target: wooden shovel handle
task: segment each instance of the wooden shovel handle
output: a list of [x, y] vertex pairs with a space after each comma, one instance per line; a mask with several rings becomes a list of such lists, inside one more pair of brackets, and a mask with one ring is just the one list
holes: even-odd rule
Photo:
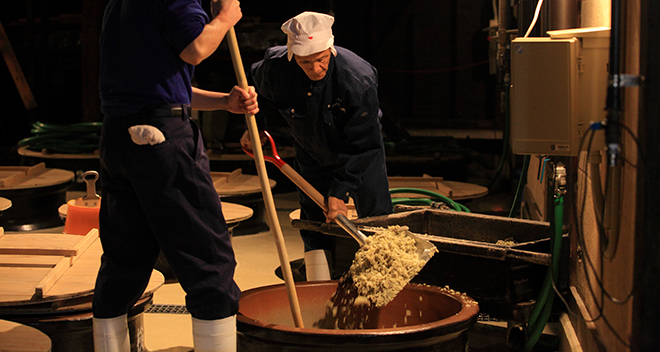
[[[266, 207], [268, 218], [273, 231], [278, 252], [279, 258], [295, 326], [299, 328], [304, 328], [304, 326], [294, 281], [282, 232], [280, 227], [267, 173], [264, 159], [260, 144], [259, 132], [255, 116], [246, 112], [246, 122], [252, 143], [252, 148], [259, 178]], [[232, 26], [226, 35], [234, 68], [239, 85], [243, 89], [248, 90], [248, 84], [244, 70], [236, 37], [234, 28]]]

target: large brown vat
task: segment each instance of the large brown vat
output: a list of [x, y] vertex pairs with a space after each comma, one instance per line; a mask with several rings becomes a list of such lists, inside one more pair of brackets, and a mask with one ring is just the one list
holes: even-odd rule
[[463, 294], [449, 289], [426, 285], [410, 284], [391, 302], [374, 315], [377, 319], [376, 325], [383, 328], [352, 330], [314, 329], [312, 324], [324, 317], [327, 303], [337, 287], [337, 281], [307, 282], [295, 284], [305, 328], [296, 328], [293, 322], [285, 285], [266, 286], [243, 292], [240, 302], [240, 310], [237, 319], [239, 351], [258, 351], [263, 352], [286, 351], [341, 351], [345, 352], [362, 351], [467, 351], [468, 329], [476, 323], [479, 307], [475, 301]]

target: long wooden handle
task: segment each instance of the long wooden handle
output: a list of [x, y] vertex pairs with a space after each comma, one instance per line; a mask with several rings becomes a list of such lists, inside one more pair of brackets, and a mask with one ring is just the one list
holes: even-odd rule
[[306, 194], [320, 207], [327, 212], [328, 210], [325, 200], [324, 196], [319, 192], [307, 181], [288, 164], [285, 164], [279, 168], [290, 180]]
[[[326, 212], [328, 212], [328, 208], [325, 202], [324, 196], [319, 192], [307, 181], [288, 164], [284, 164], [279, 169], [297, 186], [306, 194], [318, 205]], [[335, 222], [358, 242], [362, 247], [366, 242], [366, 236], [356, 227], [351, 223], [345, 215], [341, 214], [337, 214], [335, 218]]]
[[[252, 148], [259, 178], [268, 216], [269, 222], [273, 231], [278, 252], [279, 258], [295, 326], [300, 328], [304, 328], [302, 317], [292, 273], [284, 240], [271, 191], [262, 150], [261, 149], [259, 134], [255, 116], [246, 112], [246, 121], [249, 133], [252, 143]], [[234, 28], [232, 27], [227, 34], [227, 39], [234, 68], [240, 88], [247, 90], [248, 86], [237, 42]]]

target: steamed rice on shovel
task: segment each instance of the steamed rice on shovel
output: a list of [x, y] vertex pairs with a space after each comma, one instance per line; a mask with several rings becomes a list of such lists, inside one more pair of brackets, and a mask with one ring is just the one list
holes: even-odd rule
[[377, 307], [381, 307], [392, 301], [411, 279], [419, 273], [426, 263], [418, 254], [415, 239], [406, 235], [407, 226], [391, 226], [387, 229], [368, 237], [365, 244], [357, 252], [348, 273], [351, 277], [359, 295], [365, 297]]
[[356, 253], [352, 265], [346, 274], [339, 280], [337, 290], [327, 303], [325, 316], [313, 324], [314, 327], [324, 329], [364, 329], [381, 327], [374, 325], [378, 320], [379, 308], [384, 306], [391, 302], [413, 277], [419, 273], [429, 259], [438, 251], [431, 243], [420, 245], [413, 237], [408, 235], [408, 226], [391, 226], [386, 229], [379, 229], [374, 235], [367, 237], [365, 242]]

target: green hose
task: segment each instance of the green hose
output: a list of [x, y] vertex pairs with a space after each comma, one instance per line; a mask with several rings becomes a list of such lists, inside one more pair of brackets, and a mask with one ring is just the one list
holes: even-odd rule
[[31, 133], [35, 136], [24, 138], [18, 142], [18, 147], [25, 147], [30, 150], [37, 151], [44, 151], [52, 153], [77, 154], [81, 154], [94, 153], [99, 147], [99, 142], [102, 125], [102, 122], [80, 123], [68, 125], [50, 124], [37, 122], [32, 125]]
[[554, 236], [551, 240], [552, 254], [552, 258], [551, 265], [548, 269], [545, 279], [527, 325], [528, 337], [524, 347], [524, 352], [530, 352], [533, 348], [540, 337], [546, 325], [551, 312], [555, 294], [553, 287], [552, 281], [558, 277], [559, 271], [559, 263], [562, 244], [563, 228], [563, 206], [564, 202], [563, 197], [560, 193], [555, 199], [554, 204], [554, 223], [551, 225], [554, 226]]
[[461, 204], [456, 202], [449, 198], [438, 193], [423, 189], [411, 188], [394, 188], [390, 190], [390, 194], [401, 193], [410, 193], [426, 195], [432, 197], [432, 199], [405, 198], [398, 200], [393, 200], [393, 205], [399, 204], [416, 205], [431, 205], [435, 201], [442, 201], [454, 210], [464, 212], [471, 212], [468, 208]]

